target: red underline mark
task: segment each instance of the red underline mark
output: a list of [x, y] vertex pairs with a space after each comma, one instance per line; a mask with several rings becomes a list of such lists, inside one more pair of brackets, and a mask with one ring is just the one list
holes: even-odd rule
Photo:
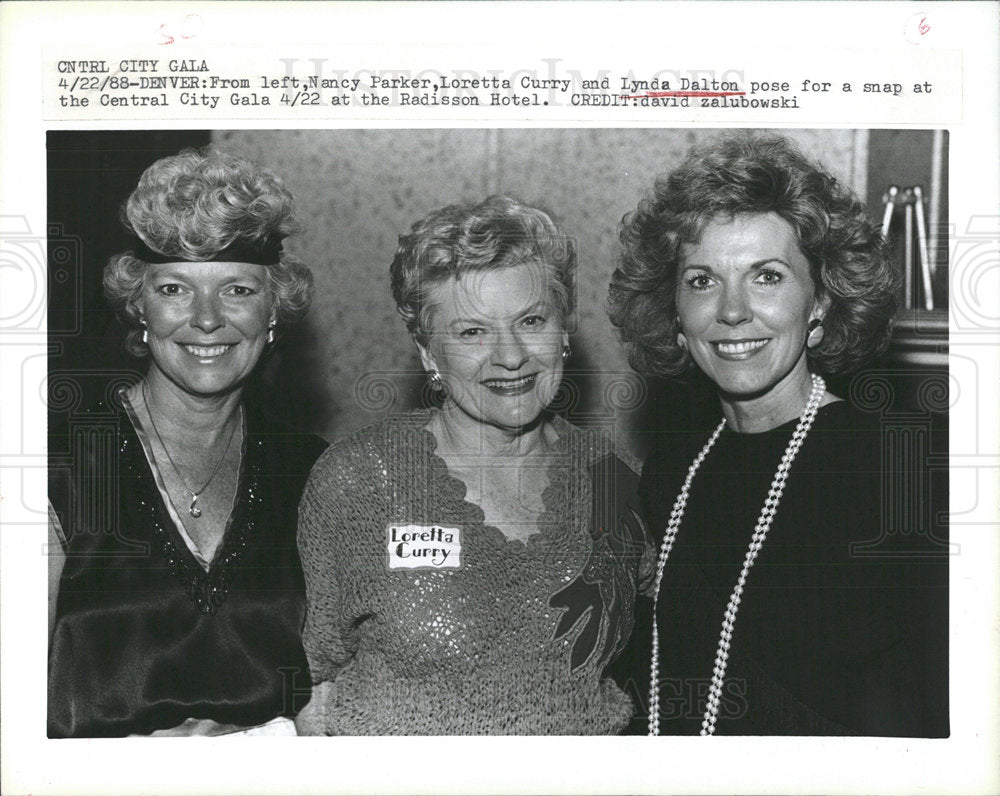
[[744, 96], [747, 92], [722, 92], [700, 91], [664, 91], [662, 92], [647, 92], [643, 94], [635, 95], [621, 95], [626, 99], [653, 98], [682, 97], [707, 98], [714, 97], [739, 96]]

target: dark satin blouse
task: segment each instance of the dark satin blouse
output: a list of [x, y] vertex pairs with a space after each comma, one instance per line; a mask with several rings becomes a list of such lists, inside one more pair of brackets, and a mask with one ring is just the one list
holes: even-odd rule
[[121, 736], [172, 728], [191, 718], [247, 727], [297, 713], [308, 697], [310, 678], [300, 636], [305, 606], [303, 577], [295, 543], [297, 504], [309, 469], [325, 445], [318, 437], [281, 431], [249, 411], [237, 498], [222, 542], [207, 573], [197, 562], [168, 515], [136, 432], [124, 411], [102, 408], [69, 427], [67, 462], [62, 468], [50, 458], [50, 497], [68, 540], [67, 558], [61, 579], [49, 657], [48, 737]]

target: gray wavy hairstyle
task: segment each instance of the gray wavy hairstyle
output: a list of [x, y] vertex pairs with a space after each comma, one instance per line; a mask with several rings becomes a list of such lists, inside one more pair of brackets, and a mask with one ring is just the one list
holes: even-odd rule
[[456, 279], [468, 273], [501, 269], [532, 261], [540, 262], [544, 266], [547, 288], [564, 323], [569, 321], [575, 305], [576, 248], [572, 239], [565, 234], [546, 212], [507, 195], [493, 195], [479, 203], [454, 204], [436, 210], [413, 224], [409, 234], [400, 236], [397, 250], [390, 267], [391, 289], [398, 311], [413, 337], [424, 346], [428, 343], [431, 307], [428, 298], [432, 287], [449, 279]]

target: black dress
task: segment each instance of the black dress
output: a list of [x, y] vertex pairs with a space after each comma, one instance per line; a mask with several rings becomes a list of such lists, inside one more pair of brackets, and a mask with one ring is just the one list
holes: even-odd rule
[[[837, 401], [822, 408], [792, 466], [776, 516], [748, 580], [736, 620], [716, 730], [719, 735], [849, 735], [941, 737], [948, 736], [948, 562], [940, 538], [895, 554], [885, 545], [877, 545], [891, 508], [883, 506], [882, 438], [878, 420]], [[662, 577], [657, 618], [660, 642], [660, 734], [696, 734], [700, 731], [722, 620], [769, 486], [797, 420], [761, 434], [739, 434], [725, 428], [694, 478], [683, 520]], [[669, 435], [647, 461], [639, 490], [654, 536], [660, 540], [689, 466], [711, 431]], [[633, 642], [613, 673], [641, 707], [629, 731], [646, 733], [652, 602], [641, 602]]]
[[197, 562], [169, 517], [136, 432], [124, 411], [103, 406], [74, 420], [65, 437], [52, 436], [67, 455], [50, 454], [50, 498], [68, 542], [49, 654], [48, 737], [121, 736], [175, 727], [188, 719], [209, 719], [221, 724], [249, 727], [298, 712], [308, 698], [310, 679], [300, 637], [305, 605], [303, 576], [295, 544], [297, 504], [311, 465], [326, 445], [318, 437], [285, 431], [248, 409], [241, 471], [233, 514], [208, 573]]

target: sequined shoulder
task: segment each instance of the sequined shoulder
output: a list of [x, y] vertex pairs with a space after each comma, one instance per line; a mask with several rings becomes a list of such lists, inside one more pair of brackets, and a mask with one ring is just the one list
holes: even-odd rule
[[610, 454], [615, 456], [637, 475], [641, 474], [642, 461], [623, 446], [617, 444], [608, 430], [601, 428], [584, 428], [571, 423], [560, 416], [555, 416], [553, 423], [560, 437], [561, 444], [583, 458], [586, 462], [590, 463]]

